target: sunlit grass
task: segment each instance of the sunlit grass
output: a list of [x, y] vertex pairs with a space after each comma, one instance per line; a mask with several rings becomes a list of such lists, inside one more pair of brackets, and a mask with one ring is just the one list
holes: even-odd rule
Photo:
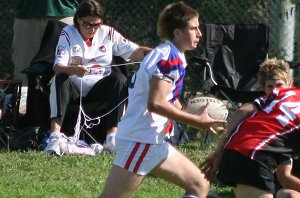
[[[105, 180], [112, 164], [113, 156], [109, 154], [101, 154], [97, 156], [90, 156], [66, 155], [62, 156], [48, 155], [39, 151], [17, 152], [8, 152], [2, 151], [0, 154], [0, 197], [41, 197], [45, 198], [50, 197], [95, 197], [99, 196], [104, 186]], [[151, 175], [145, 179], [143, 183], [133, 195], [133, 197], [149, 198], [156, 197], [170, 198], [181, 197], [184, 191], [178, 187]], [[179, 149], [198, 165], [210, 152], [213, 148], [213, 144], [202, 150], [198, 141], [193, 141], [188, 144], [180, 146]], [[233, 197], [232, 193], [230, 188], [226, 188], [213, 184], [212, 188], [216, 190], [221, 198], [229, 198]]]

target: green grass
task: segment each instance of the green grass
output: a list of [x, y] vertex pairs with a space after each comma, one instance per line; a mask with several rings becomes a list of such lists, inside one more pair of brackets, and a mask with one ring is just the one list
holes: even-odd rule
[[[45, 198], [50, 197], [97, 197], [101, 192], [104, 186], [105, 180], [112, 164], [113, 155], [103, 153], [97, 156], [77, 156], [67, 155], [63, 156], [47, 155], [39, 151], [17, 152], [8, 152], [2, 151], [0, 154], [0, 197], [20, 197], [24, 198], [29, 197], [41, 197]], [[150, 175], [144, 181], [132, 197], [139, 198], [172, 198], [181, 197], [184, 191], [178, 187], [165, 181]], [[198, 165], [209, 153], [209, 149], [204, 150], [200, 149], [199, 143], [192, 142], [186, 145], [180, 146], [179, 149], [192, 159]], [[213, 184], [212, 188], [216, 190], [221, 198], [230, 198], [234, 197], [230, 188], [221, 187]]]

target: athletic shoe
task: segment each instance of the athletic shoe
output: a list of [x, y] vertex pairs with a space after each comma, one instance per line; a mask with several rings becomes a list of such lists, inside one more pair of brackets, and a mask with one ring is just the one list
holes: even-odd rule
[[49, 138], [51, 134], [49, 133], [46, 134], [41, 137], [41, 140], [39, 144], [38, 148], [40, 151], [44, 151], [47, 146], [48, 142], [49, 142]]
[[107, 136], [106, 140], [103, 146], [103, 151], [107, 151], [111, 153], [115, 153], [115, 133], [112, 133], [108, 135]]
[[102, 152], [103, 148], [104, 147], [100, 144], [96, 143], [94, 144], [92, 144], [90, 145], [93, 150], [95, 153], [96, 154], [100, 154]]
[[52, 132], [49, 137], [49, 140], [48, 138], [46, 149], [45, 147], [44, 152], [48, 153], [49, 154], [54, 154], [61, 155], [61, 151], [59, 142], [61, 135], [61, 133], [59, 132]]

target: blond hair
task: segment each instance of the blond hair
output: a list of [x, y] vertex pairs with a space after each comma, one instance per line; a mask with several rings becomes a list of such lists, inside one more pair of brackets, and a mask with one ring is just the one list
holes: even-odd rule
[[290, 73], [290, 65], [285, 61], [280, 59], [272, 58], [273, 59], [268, 59], [263, 62], [260, 66], [258, 74], [258, 81], [262, 87], [264, 87], [267, 80], [282, 80], [287, 84], [292, 84], [293, 82], [292, 76]]

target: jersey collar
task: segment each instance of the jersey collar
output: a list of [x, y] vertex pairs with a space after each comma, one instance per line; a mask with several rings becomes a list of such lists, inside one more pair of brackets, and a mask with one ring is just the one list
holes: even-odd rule
[[180, 52], [180, 51], [170, 40], [166, 40], [165, 43], [167, 45], [168, 45], [175, 50], [176, 53], [178, 53], [183, 63], [183, 66], [186, 67], [187, 66], [186, 59], [184, 53]]

